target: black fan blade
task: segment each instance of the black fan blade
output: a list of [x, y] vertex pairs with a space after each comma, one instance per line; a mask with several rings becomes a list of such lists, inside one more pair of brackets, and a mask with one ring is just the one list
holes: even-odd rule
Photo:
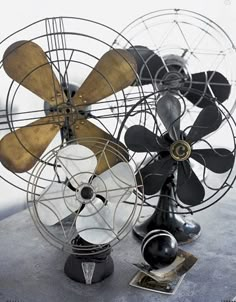
[[176, 97], [169, 93], [166, 93], [165, 95], [161, 97], [157, 103], [156, 108], [157, 108], [157, 112], [161, 120], [168, 132], [170, 137], [174, 140], [178, 140], [180, 137], [180, 126], [181, 106], [179, 101]]
[[[142, 85], [151, 84], [153, 83], [153, 81], [158, 74], [158, 76], [159, 80], [166, 72], [162, 59], [151, 50], [147, 47], [138, 45], [139, 46], [130, 47], [130, 48], [126, 50], [129, 51], [135, 59], [136, 60], [137, 68], [137, 72], [140, 78], [141, 82]], [[138, 83], [134, 83], [134, 85], [138, 85]]]
[[125, 139], [126, 146], [131, 150], [135, 152], [158, 152], [167, 150], [166, 145], [164, 138], [158, 136], [143, 126], [139, 125], [136, 125], [131, 127], [126, 131], [124, 139]]
[[191, 206], [195, 206], [199, 204], [203, 201], [205, 195], [205, 191], [203, 186], [190, 166], [190, 164], [187, 160], [182, 162], [178, 162], [178, 169], [177, 184], [177, 188], [176, 192], [180, 200], [185, 204]]
[[220, 73], [216, 71], [208, 71], [206, 72], [202, 72], [193, 74], [191, 79], [180, 89], [181, 93], [185, 94], [187, 89], [188, 93], [184, 96], [195, 105], [202, 108], [212, 104], [212, 98], [217, 98], [218, 102], [223, 103], [229, 96], [231, 90], [231, 86], [226, 78]]
[[217, 148], [215, 149], [196, 149], [192, 151], [191, 156], [192, 158], [204, 166], [205, 166], [210, 170], [216, 173], [224, 173], [226, 172], [233, 167], [234, 161], [234, 157], [233, 153], [226, 149], [222, 148]]
[[222, 122], [222, 116], [220, 112], [216, 106], [215, 105], [211, 105], [206, 107], [202, 109], [194, 123], [189, 132], [186, 138], [187, 141], [191, 143], [199, 140], [205, 136], [209, 134], [218, 129]]
[[[173, 172], [175, 168], [174, 162], [169, 156], [166, 157], [156, 161], [151, 164], [146, 166], [140, 170], [143, 182], [144, 189], [144, 193], [147, 195], [152, 195], [157, 193], [162, 187], [168, 176], [170, 176]], [[139, 175], [137, 175], [137, 183], [140, 184], [142, 183], [140, 180]]]

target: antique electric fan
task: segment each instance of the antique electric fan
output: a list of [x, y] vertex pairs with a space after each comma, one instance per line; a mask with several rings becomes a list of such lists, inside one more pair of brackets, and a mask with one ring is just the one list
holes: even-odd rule
[[[35, 223], [43, 235], [53, 244], [71, 254], [65, 266], [66, 275], [79, 282], [92, 283], [100, 281], [112, 273], [113, 263], [110, 254], [112, 246], [126, 236], [137, 220], [142, 203], [142, 197], [132, 193], [138, 191], [136, 179], [133, 170], [137, 170], [123, 143], [118, 141], [116, 137], [121, 116], [119, 113], [120, 103], [127, 102], [125, 89], [135, 82], [139, 82], [135, 58], [126, 50], [114, 48], [108, 43], [118, 33], [99, 23], [84, 19], [63, 17], [40, 20], [4, 39], [1, 43], [3, 54], [1, 74], [2, 83], [6, 83], [5, 87], [7, 122], [0, 143], [0, 161], [3, 167], [12, 173], [7, 181], [27, 192], [28, 204]], [[142, 87], [140, 82], [138, 98], [142, 98]], [[77, 30], [82, 26], [87, 29], [82, 34]], [[115, 114], [110, 109], [110, 104], [117, 109]], [[131, 206], [126, 202], [131, 198]]]
[[[202, 109], [193, 124], [182, 129], [181, 122], [185, 114], [186, 106], [182, 99], [182, 104], [176, 96], [168, 92], [158, 100], [156, 105], [157, 111], [166, 131], [162, 132], [159, 125], [154, 133], [145, 127], [140, 125], [131, 126], [125, 133], [125, 141], [128, 148], [135, 152], [147, 152], [152, 155], [148, 163], [140, 167], [139, 171], [141, 178], [137, 174], [137, 182], [141, 184], [143, 182], [145, 196], [154, 196], [159, 197], [158, 203], [155, 211], [151, 217], [144, 222], [134, 227], [134, 231], [139, 238], [143, 238], [147, 233], [153, 229], [166, 229], [172, 233], [180, 243], [186, 242], [186, 236], [190, 241], [193, 234], [197, 235], [196, 225], [187, 219], [181, 219], [182, 216], [176, 215], [178, 208], [182, 209], [185, 213], [190, 212], [199, 211], [209, 206], [219, 200], [232, 186], [235, 177], [231, 174], [234, 166], [235, 154], [235, 150], [234, 121], [230, 115], [227, 119], [227, 123], [231, 120], [232, 124], [227, 125], [229, 132], [225, 134], [227, 142], [226, 148], [214, 146], [214, 140], [207, 137], [210, 133], [214, 137], [222, 123], [222, 119], [228, 114], [215, 105], [215, 103]], [[221, 175], [217, 180], [217, 174]], [[229, 150], [227, 146], [232, 146]]]
[[[12, 184], [17, 183], [20, 189], [26, 190], [29, 177], [31, 170], [43, 154], [62, 142], [79, 138], [90, 137], [105, 138], [111, 146], [115, 142], [122, 152], [124, 146], [115, 139], [119, 124], [118, 120], [120, 103], [126, 102], [126, 95], [124, 90], [134, 82], [139, 81], [136, 71], [137, 67], [134, 57], [125, 50], [112, 48], [108, 41], [113, 39], [117, 32], [100, 23], [78, 18], [60, 17], [62, 18], [48, 18], [34, 23], [20, 30], [3, 40], [0, 45], [3, 56], [1, 67], [1, 79], [4, 84], [3, 93], [6, 98], [6, 115], [7, 121], [1, 134], [0, 149], [0, 160], [3, 166], [14, 173]], [[97, 170], [98, 174], [104, 172], [107, 168], [106, 161], [102, 159]], [[117, 163], [116, 154], [110, 154], [109, 162], [111, 166]], [[118, 110], [114, 115], [110, 110], [110, 103]], [[77, 31], [80, 26], [87, 29], [82, 33]], [[91, 147], [96, 154], [96, 146]], [[141, 98], [142, 90], [140, 85], [140, 93], [139, 98]], [[92, 36], [96, 31], [96, 37]]]
[[[147, 99], [137, 103], [133, 102], [132, 107], [121, 124], [119, 137], [124, 137], [133, 159], [138, 163], [143, 178], [146, 200], [152, 207], [157, 208], [153, 215], [142, 224], [134, 227], [134, 234], [142, 239], [149, 230], [162, 228], [172, 232], [181, 244], [197, 238], [200, 233], [200, 225], [193, 220], [180, 213], [190, 214], [208, 206], [221, 198], [223, 191], [230, 188], [233, 178], [231, 173], [234, 163], [234, 137], [226, 123], [234, 122], [231, 116], [235, 108], [235, 71], [233, 67], [235, 63], [235, 46], [223, 29], [211, 20], [197, 13], [179, 9], [167, 9], [153, 12], [140, 17], [128, 25], [122, 32], [132, 43], [132, 47], [120, 40], [118, 35], [114, 41], [113, 46], [126, 48], [136, 59], [138, 73]], [[138, 91], [139, 83], [134, 83], [129, 94], [134, 97]], [[207, 182], [216, 182], [218, 172], [222, 182], [218, 187]], [[229, 133], [225, 135], [220, 128], [228, 128]], [[203, 146], [202, 152], [193, 150], [198, 146]], [[221, 134], [226, 139], [223, 143], [220, 138]], [[231, 183], [225, 175], [231, 176]], [[215, 117], [219, 117], [215, 123]], [[212, 195], [208, 195], [211, 190]]]
[[[65, 273], [73, 280], [90, 284], [100, 281], [109, 276], [113, 271], [113, 262], [110, 255], [112, 246], [120, 242], [129, 232], [139, 216], [141, 199], [132, 192], [137, 191], [137, 183], [133, 170], [136, 166], [132, 161], [128, 163], [124, 154], [125, 150], [119, 152], [115, 144], [110, 146], [108, 141], [101, 139], [88, 139], [79, 140], [67, 145], [56, 147], [43, 157], [43, 163], [38, 162], [34, 169], [29, 183], [27, 199], [34, 223], [45, 238], [53, 245], [71, 254], [65, 263]], [[108, 167], [106, 171], [100, 174], [96, 172], [100, 162], [105, 158]], [[115, 153], [120, 162], [111, 167], [109, 161], [110, 155]], [[42, 190], [42, 186], [45, 182], [44, 177], [50, 173], [53, 181]], [[97, 154], [91, 150], [95, 143], [97, 147]]]

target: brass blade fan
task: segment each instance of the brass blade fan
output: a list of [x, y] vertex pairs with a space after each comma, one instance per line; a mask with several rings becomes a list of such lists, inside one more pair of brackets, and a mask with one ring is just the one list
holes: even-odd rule
[[[51, 111], [46, 117], [43, 117], [4, 136], [0, 142], [0, 160], [3, 165], [12, 172], [21, 173], [30, 170], [35, 164], [57, 134], [63, 126], [67, 125], [72, 131], [74, 137], [79, 138], [94, 137], [107, 139], [111, 145], [115, 140], [114, 137], [86, 119], [86, 115], [81, 114], [86, 107], [99, 101], [123, 89], [132, 84], [135, 80], [136, 63], [132, 55], [125, 50], [117, 49], [110, 50], [103, 55], [77, 91], [73, 97], [68, 97], [56, 76], [46, 54], [40, 46], [34, 42], [30, 41], [18, 41], [9, 46], [5, 52], [3, 58], [3, 68], [10, 78], [26, 88], [48, 103]], [[107, 169], [107, 159], [104, 155], [100, 160], [96, 172], [101, 173]], [[109, 160], [110, 165], [114, 165], [119, 161], [114, 153]], [[91, 149], [97, 155], [97, 149], [95, 144]], [[121, 152], [124, 147], [120, 142]]]

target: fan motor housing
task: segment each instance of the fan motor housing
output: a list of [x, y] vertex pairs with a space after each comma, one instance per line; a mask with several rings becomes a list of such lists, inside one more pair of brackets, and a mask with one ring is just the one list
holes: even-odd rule
[[186, 65], [186, 61], [180, 56], [172, 54], [168, 55], [163, 57], [163, 58], [165, 62], [165, 70], [164, 75], [163, 73], [163, 69], [161, 69], [159, 75], [163, 74], [162, 76], [161, 85], [164, 88], [172, 89], [177, 90], [181, 87], [184, 80], [187, 76], [188, 73]]

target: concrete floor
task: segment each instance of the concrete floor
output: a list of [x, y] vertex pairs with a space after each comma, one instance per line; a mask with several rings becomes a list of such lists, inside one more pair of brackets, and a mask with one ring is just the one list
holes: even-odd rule
[[115, 273], [101, 283], [90, 286], [77, 283], [69, 279], [63, 272], [64, 265], [67, 255], [51, 246], [43, 239], [36, 229], [27, 210], [14, 215], [0, 222], [0, 302], [12, 301], [27, 302], [96, 302], [137, 302], [145, 301], [208, 302], [232, 301], [236, 294], [236, 212], [235, 189], [231, 191], [222, 201], [208, 209], [193, 216], [200, 222], [202, 229], [202, 234], [198, 240], [192, 243], [181, 247], [195, 255], [199, 259], [194, 266], [187, 274], [174, 296], [169, 296], [146, 291], [129, 286], [129, 282], [137, 271], [130, 263], [141, 260], [139, 243], [133, 238], [131, 234], [118, 245], [114, 247], [112, 254], [115, 265]]

